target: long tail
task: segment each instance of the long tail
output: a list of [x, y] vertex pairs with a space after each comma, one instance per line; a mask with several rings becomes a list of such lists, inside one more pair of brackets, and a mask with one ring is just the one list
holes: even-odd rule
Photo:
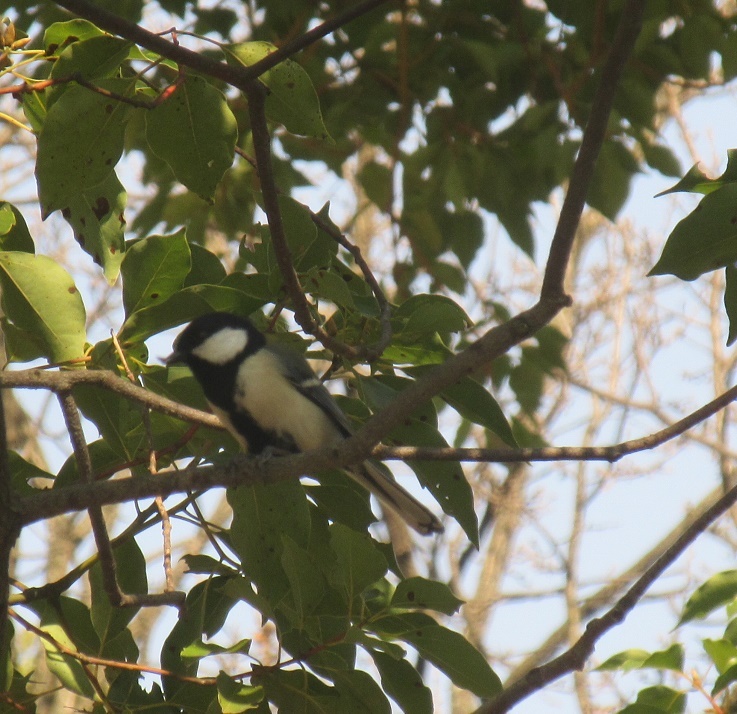
[[397, 483], [382, 472], [374, 465], [368, 461], [347, 471], [352, 478], [377, 497], [383, 505], [390, 508], [396, 513], [411, 527], [422, 535], [427, 535], [444, 531], [443, 526], [434, 514]]

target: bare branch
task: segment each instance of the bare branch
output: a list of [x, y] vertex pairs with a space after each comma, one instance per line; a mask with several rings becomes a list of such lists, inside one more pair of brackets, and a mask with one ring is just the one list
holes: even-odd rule
[[683, 552], [686, 548], [718, 518], [737, 502], [737, 486], [722, 496], [684, 529], [681, 534], [616, 603], [604, 615], [589, 622], [584, 633], [571, 648], [546, 664], [532, 670], [505, 690], [499, 696], [478, 708], [474, 714], [502, 714], [530, 695], [563, 676], [577, 670], [581, 670], [594, 649], [596, 642], [608, 631], [622, 622], [639, 601], [650, 586]]
[[628, 0], [621, 12], [619, 25], [607, 58], [604, 64], [578, 155], [571, 174], [569, 188], [563, 204], [550, 249], [541, 292], [542, 297], [559, 297], [564, 295], [564, 280], [578, 226], [601, 146], [604, 140], [610, 115], [620, 78], [640, 31], [645, 5], [641, 0]]

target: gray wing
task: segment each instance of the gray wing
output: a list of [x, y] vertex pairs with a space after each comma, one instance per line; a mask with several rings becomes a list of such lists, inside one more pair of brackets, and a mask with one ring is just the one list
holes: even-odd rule
[[[426, 535], [443, 531], [443, 526], [433, 513], [369, 460], [346, 470], [352, 478], [372, 493], [386, 506], [392, 509], [419, 533]], [[320, 408], [329, 418], [344, 437], [350, 436], [352, 431], [347, 419], [327, 390], [305, 360], [291, 349], [278, 345], [269, 345], [267, 348], [279, 357], [279, 364], [284, 366], [282, 374], [294, 387], [300, 393]]]
[[279, 356], [279, 364], [288, 365], [288, 370], [282, 372], [283, 376], [293, 385], [296, 390], [320, 408], [330, 419], [345, 438], [353, 432], [346, 417], [333, 398], [304, 358], [290, 348], [277, 344], [269, 344], [267, 349]]

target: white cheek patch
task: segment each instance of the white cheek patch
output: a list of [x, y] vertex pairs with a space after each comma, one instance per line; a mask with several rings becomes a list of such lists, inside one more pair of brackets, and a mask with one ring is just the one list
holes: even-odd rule
[[233, 360], [244, 350], [248, 343], [248, 334], [244, 329], [227, 327], [218, 331], [191, 351], [194, 356], [208, 363], [216, 365], [223, 365]]

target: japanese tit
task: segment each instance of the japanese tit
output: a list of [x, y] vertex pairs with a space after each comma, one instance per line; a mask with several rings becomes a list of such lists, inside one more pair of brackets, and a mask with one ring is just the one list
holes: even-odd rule
[[[301, 355], [280, 345], [268, 344], [265, 336], [248, 319], [228, 313], [217, 312], [196, 317], [175, 339], [172, 354], [166, 360], [167, 365], [185, 362], [201, 386], [212, 410], [245, 450], [257, 455], [268, 448], [295, 453], [324, 447], [340, 441], [352, 434], [347, 419], [329, 393]], [[422, 535], [444, 530], [441, 523], [427, 508], [370, 462], [366, 461], [346, 471], [349, 475], [405, 520], [409, 525]]]

